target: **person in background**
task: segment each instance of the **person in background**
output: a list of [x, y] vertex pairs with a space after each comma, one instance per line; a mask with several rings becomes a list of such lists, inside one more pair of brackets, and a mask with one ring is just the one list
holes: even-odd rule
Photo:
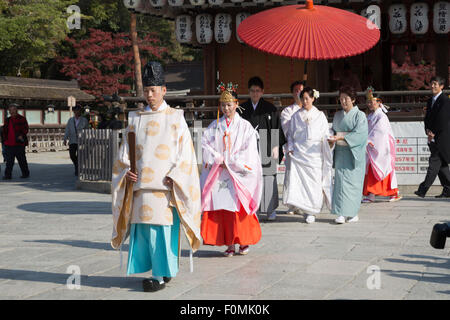
[[[276, 107], [271, 103], [267, 101], [262, 97], [264, 93], [264, 84], [261, 78], [257, 77], [251, 77], [248, 82], [248, 87], [250, 98], [240, 106], [244, 109], [241, 117], [250, 122], [255, 129], [257, 129], [259, 137], [259, 151], [262, 157], [263, 175], [263, 193], [259, 211], [267, 215], [269, 221], [276, 220], [276, 210], [279, 203], [277, 177], [277, 166], [272, 159], [277, 160], [278, 163], [281, 162], [280, 155], [280, 148], [285, 142], [285, 138], [281, 128], [280, 118]], [[278, 140], [273, 142], [272, 129], [278, 130]], [[266, 150], [261, 150], [262, 140], [266, 137], [267, 146]], [[266, 130], [266, 135], [262, 136], [262, 130]], [[270, 160], [266, 163], [263, 160], [267, 158]]]
[[449, 168], [450, 158], [450, 99], [443, 92], [445, 81], [442, 77], [436, 76], [431, 79], [431, 86], [432, 98], [428, 99], [425, 120], [425, 132], [428, 138], [428, 144], [431, 154], [429, 160], [429, 166], [424, 180], [419, 186], [415, 194], [423, 199], [436, 178], [437, 175], [443, 188], [442, 193], [435, 197], [440, 198], [450, 198], [450, 172]]
[[63, 143], [65, 145], [69, 144], [69, 154], [72, 161], [74, 165], [75, 170], [74, 174], [78, 177], [78, 137], [82, 130], [89, 128], [89, 121], [84, 117], [82, 117], [82, 107], [78, 105], [73, 108], [74, 116], [69, 119], [66, 125], [64, 138]]
[[18, 113], [18, 104], [10, 104], [8, 110], [10, 115], [6, 120], [3, 129], [3, 139], [5, 147], [6, 157], [6, 166], [3, 178], [5, 180], [12, 179], [12, 172], [15, 159], [18, 161], [22, 174], [21, 178], [28, 178], [30, 174], [26, 157], [25, 149], [28, 144], [27, 134], [29, 129], [27, 119]]
[[395, 169], [396, 147], [394, 135], [387, 116], [387, 108], [382, 104], [382, 100], [373, 92], [373, 88], [369, 87], [366, 96], [368, 109], [371, 113], [367, 116], [368, 126], [368, 142], [366, 152], [366, 172], [363, 191], [364, 198], [363, 203], [375, 202], [375, 196], [383, 196], [390, 197], [390, 201], [397, 201], [402, 198], [399, 194]]

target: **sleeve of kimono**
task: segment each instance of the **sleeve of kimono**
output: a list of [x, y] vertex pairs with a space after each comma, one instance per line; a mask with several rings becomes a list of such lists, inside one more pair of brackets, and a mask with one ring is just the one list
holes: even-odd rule
[[223, 161], [223, 157], [220, 153], [215, 150], [215, 138], [214, 133], [216, 129], [213, 127], [209, 128], [203, 132], [202, 139], [202, 149], [203, 163], [205, 164], [212, 165], [216, 163], [220, 163]]
[[293, 138], [295, 131], [294, 116], [293, 116], [289, 122], [289, 126], [287, 138], [287, 152], [292, 151], [293, 151], [294, 147], [294, 142]]
[[[346, 134], [344, 138], [348, 145], [353, 155], [354, 159], [358, 159], [358, 154], [360, 150], [364, 147], [364, 151], [367, 143], [368, 133], [368, 125], [366, 117], [363, 112], [358, 112], [355, 117], [353, 130], [347, 134]], [[364, 154], [365, 156], [365, 151]]]
[[257, 141], [256, 132], [252, 127], [250, 129], [244, 138], [245, 142], [241, 145], [240, 149], [234, 152], [229, 159], [228, 164], [232, 170], [237, 172], [244, 173], [248, 173], [253, 171], [253, 168], [259, 164], [254, 160], [259, 159], [259, 155], [258, 157], [251, 156], [257, 151]]
[[322, 160], [323, 158], [322, 167], [322, 187], [325, 197], [325, 201], [328, 208], [331, 208], [332, 190], [332, 176], [333, 156], [334, 144], [331, 148], [328, 142], [329, 132], [329, 128], [327, 118], [323, 113], [321, 129], [322, 135]]
[[173, 180], [173, 186], [172, 193], [175, 204], [189, 244], [194, 252], [198, 249], [201, 243], [200, 229], [201, 217], [201, 194], [199, 174], [197, 165], [197, 161], [191, 135], [183, 115], [180, 115], [180, 127], [177, 146], [178, 152], [175, 164], [166, 176]]
[[128, 127], [122, 139], [123, 139], [117, 155], [113, 164], [112, 180], [111, 184], [112, 198], [112, 206], [113, 228], [111, 244], [114, 249], [118, 249], [128, 237], [131, 218], [131, 209], [133, 197], [133, 184], [127, 181], [125, 176], [130, 168], [129, 151], [127, 136], [130, 128]]

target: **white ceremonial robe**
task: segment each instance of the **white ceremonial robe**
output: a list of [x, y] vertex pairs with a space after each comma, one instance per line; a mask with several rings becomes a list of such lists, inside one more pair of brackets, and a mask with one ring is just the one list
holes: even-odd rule
[[[225, 117], [220, 118], [218, 126], [216, 121], [212, 122], [202, 135], [203, 161], [203, 167], [200, 179], [202, 191], [202, 211], [210, 211], [225, 210], [237, 212], [242, 204], [247, 214], [255, 214], [259, 206], [262, 195], [262, 168], [257, 147], [257, 133], [248, 121], [242, 118], [237, 113], [227, 128]], [[225, 164], [226, 168], [218, 167], [221, 162]]]
[[[368, 142], [366, 154], [366, 176], [368, 173], [369, 167], [371, 167], [374, 175], [378, 181], [384, 180], [388, 175], [392, 173], [391, 182], [391, 189], [394, 189], [398, 187], [395, 171], [395, 163], [396, 151], [395, 138], [387, 115], [383, 112], [382, 108], [379, 108], [367, 116], [368, 126]], [[373, 144], [372, 148], [369, 143]]]
[[299, 110], [295, 113], [290, 121], [287, 150], [293, 152], [290, 156], [291, 164], [283, 194], [283, 203], [296, 207], [308, 214], [317, 214], [321, 211], [324, 200], [329, 208], [331, 207], [332, 179], [332, 151], [327, 140], [330, 135], [329, 127], [327, 119], [323, 112], [313, 106], [309, 111], [303, 108]]

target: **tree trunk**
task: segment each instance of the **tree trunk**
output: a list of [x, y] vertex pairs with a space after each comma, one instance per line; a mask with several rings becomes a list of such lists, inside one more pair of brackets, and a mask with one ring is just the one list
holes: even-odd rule
[[138, 45], [138, 43], [136, 25], [136, 17], [135, 13], [131, 13], [131, 20], [130, 29], [132, 45], [134, 57], [135, 72], [136, 90], [136, 95], [137, 97], [141, 97], [145, 94], [143, 94], [143, 89], [141, 69], [141, 63]]

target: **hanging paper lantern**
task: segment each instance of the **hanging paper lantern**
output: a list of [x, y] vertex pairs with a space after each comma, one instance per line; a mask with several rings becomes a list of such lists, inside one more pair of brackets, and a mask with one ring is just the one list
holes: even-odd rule
[[406, 17], [407, 9], [405, 5], [401, 4], [394, 4], [389, 7], [389, 26], [391, 33], [396, 34], [401, 34], [406, 32], [407, 28], [407, 21]]
[[[381, 29], [381, 8], [377, 5], [371, 5], [361, 11], [361, 15], [363, 16], [372, 22], [379, 29]], [[369, 28], [372, 28], [372, 25], [368, 25]]]
[[158, 8], [162, 8], [167, 2], [167, 0], [150, 0], [150, 5], [151, 3], [152, 7]]
[[442, 34], [446, 34], [450, 32], [450, 3], [445, 1], [440, 1], [442, 2], [439, 2], [434, 5], [433, 16], [433, 26], [435, 33]]
[[168, 0], [169, 7], [170, 6], [175, 7], [182, 6], [184, 2], [184, 0]]
[[236, 15], [236, 36], [237, 40], [241, 43], [243, 43], [243, 42], [239, 37], [237, 32], [238, 26], [239, 28], [240, 23], [248, 17], [250, 16], [250, 14], [245, 12], [241, 12]]
[[192, 40], [192, 20], [191, 16], [187, 15], [180, 15], [176, 17], [175, 22], [175, 28], [176, 38], [179, 43], [190, 43]]
[[205, 4], [205, 0], [190, 0], [191, 5], [198, 6], [204, 5]]
[[125, 7], [129, 10], [133, 10], [134, 11], [140, 6], [141, 2], [141, 0], [124, 0], [123, 2]]
[[406, 52], [406, 47], [403, 45], [396, 45], [395, 47], [394, 45], [393, 55], [393, 59], [396, 64], [400, 67], [404, 64], [405, 60]]
[[215, 30], [214, 28], [215, 38], [216, 42], [221, 43], [228, 43], [230, 40], [232, 31], [231, 27], [232, 23], [232, 19], [230, 14], [220, 13], [215, 16]]
[[410, 14], [410, 24], [411, 32], [416, 35], [422, 35], [427, 33], [429, 28], [428, 11], [429, 11], [428, 4], [422, 2], [420, 3], [415, 3], [411, 5]]
[[209, 14], [200, 14], [196, 16], [196, 35], [197, 41], [201, 44], [208, 44], [212, 42], [213, 36], [212, 24], [213, 20], [212, 16]]
[[211, 6], [215, 6], [222, 5], [224, 2], [224, 0], [208, 0], [208, 2]]

